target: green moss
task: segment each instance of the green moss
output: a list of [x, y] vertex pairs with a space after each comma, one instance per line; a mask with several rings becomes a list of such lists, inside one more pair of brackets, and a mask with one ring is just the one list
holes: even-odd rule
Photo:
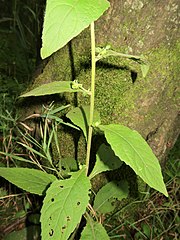
[[[161, 116], [167, 104], [177, 104], [177, 96], [175, 93], [175, 82], [179, 71], [177, 63], [178, 61], [179, 42], [173, 46], [169, 48], [164, 44], [146, 53], [146, 55], [150, 64], [150, 70], [145, 80], [142, 76], [139, 64], [132, 61], [119, 58], [112, 57], [102, 60], [97, 64], [96, 79], [95, 106], [100, 113], [103, 124], [118, 123], [126, 125], [134, 128], [141, 132], [143, 131], [143, 136], [147, 136], [150, 127], [153, 123], [155, 129], [158, 123], [154, 123], [152, 121], [157, 115]], [[72, 76], [72, 67], [70, 63], [68, 48], [66, 48], [61, 52], [56, 54], [49, 64], [39, 79], [43, 79], [43, 76], [55, 80], [69, 80]], [[86, 50], [80, 55], [75, 51], [74, 58], [74, 69], [76, 77], [81, 84], [87, 89], [90, 88], [90, 79], [91, 73], [89, 55]], [[69, 146], [62, 144], [63, 155], [69, 154], [75, 156], [74, 149], [73, 138], [71, 134], [69, 134], [63, 139], [68, 138], [64, 141], [69, 142]], [[78, 105], [89, 104], [89, 96], [84, 97], [82, 94], [78, 94]], [[74, 96], [71, 94], [65, 94], [66, 102], [74, 103]], [[83, 141], [79, 145], [84, 147], [78, 149], [78, 153], [82, 160], [85, 147]], [[133, 84], [131, 76], [132, 71], [137, 73], [137, 78]], [[163, 91], [167, 99], [160, 99], [159, 91]], [[154, 102], [156, 102], [157, 107], [154, 106]], [[133, 125], [135, 121], [137, 125]], [[151, 107], [151, 100], [152, 102], [152, 110]], [[122, 52], [120, 48], [118, 51]]]
[[[172, 73], [176, 59], [173, 52], [176, 52], [176, 45], [172, 52], [172, 50], [163, 45], [162, 46], [147, 53], [150, 64], [150, 70], [146, 78], [142, 78], [141, 70], [139, 65], [130, 61], [118, 58], [111, 58], [103, 60], [97, 65], [96, 82], [96, 91], [95, 98], [96, 96], [95, 104], [98, 111], [100, 112], [103, 124], [115, 123], [119, 123], [137, 128], [140, 132], [139, 125], [133, 126], [133, 120], [137, 114], [141, 122], [141, 117], [142, 115], [143, 123], [142, 128], [144, 132], [144, 136], [147, 136], [150, 127], [153, 123], [156, 129], [156, 123], [151, 122], [158, 114], [161, 118], [167, 101], [170, 104], [175, 101], [174, 90], [173, 92], [174, 82], [172, 82]], [[79, 82], [84, 84], [83, 85], [87, 90], [90, 86], [90, 76], [91, 76], [89, 64], [88, 64], [87, 59], [83, 66], [87, 66], [79, 73], [78, 78]], [[84, 97], [81, 93], [78, 96], [78, 105], [89, 104], [89, 97]], [[164, 95], [168, 91], [169, 99], [159, 99], [159, 91], [164, 91]], [[146, 103], [149, 104], [149, 101], [157, 101], [157, 108], [152, 105], [152, 109], [146, 108]], [[131, 76], [131, 71], [137, 71], [137, 78], [134, 84], [132, 81]], [[83, 150], [79, 147], [78, 151], [80, 158], [83, 159], [84, 150], [85, 148], [83, 143]], [[73, 152], [67, 149], [66, 153]], [[135, 124], [139, 124], [137, 120]], [[144, 130], [146, 125], [147, 130]]]
[[[145, 53], [150, 64], [150, 70], [145, 80], [142, 76], [139, 64], [132, 61], [117, 57], [112, 57], [102, 60], [97, 64], [96, 79], [95, 106], [100, 113], [103, 124], [118, 123], [126, 125], [136, 129], [142, 133], [146, 137], [150, 127], [153, 123], [156, 129], [156, 123], [151, 122], [157, 115], [161, 116], [167, 104], [177, 104], [177, 95], [175, 89], [176, 84], [174, 82], [177, 78], [179, 71], [178, 65], [179, 59], [178, 57], [180, 46], [179, 42], [170, 47], [168, 47], [164, 44]], [[73, 59], [74, 63], [74, 69], [73, 71], [68, 47], [66, 47], [61, 51], [55, 54], [46, 67], [43, 73], [36, 80], [34, 86], [40, 85], [41, 81], [45, 82], [55, 80], [68, 80], [76, 77], [81, 84], [87, 89], [90, 88], [90, 81], [91, 74], [89, 53], [87, 49], [83, 50], [79, 47], [81, 54], [73, 49], [74, 53]], [[63, 143], [65, 138], [69, 144], [61, 144], [63, 153], [63, 155], [69, 154], [75, 156], [73, 138], [71, 134], [67, 134], [67, 137], [62, 136]], [[89, 104], [89, 96], [84, 97], [82, 94], [78, 94], [78, 105]], [[65, 94], [65, 102], [74, 104], [74, 96], [71, 94]], [[79, 145], [84, 147], [78, 149], [78, 153], [82, 160], [85, 148], [83, 140]], [[137, 78], [133, 84], [131, 75], [133, 71], [137, 73]], [[163, 91], [167, 99], [159, 99], [159, 91]], [[157, 108], [152, 103], [152, 110], [150, 101], [156, 102]], [[123, 52], [124, 48], [120, 49], [116, 51]]]
[[[116, 59], [116, 61], [111, 61], [113, 60], [109, 59], [102, 62], [98, 65], [97, 64], [96, 79], [95, 102], [95, 106], [97, 110], [101, 113], [102, 121], [103, 123], [107, 123], [111, 121], [116, 102], [118, 102], [119, 96], [123, 94], [123, 92], [129, 88], [130, 88], [131, 84], [131, 80], [129, 71]], [[87, 70], [79, 79], [79, 81], [83, 83], [86, 88], [90, 88], [90, 70]], [[81, 94], [79, 97], [79, 103], [82, 104], [86, 104], [89, 102], [87, 98], [83, 98]]]

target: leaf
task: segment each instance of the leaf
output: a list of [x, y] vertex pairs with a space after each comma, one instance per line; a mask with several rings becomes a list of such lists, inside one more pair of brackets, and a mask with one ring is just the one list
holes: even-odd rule
[[72, 83], [72, 81], [55, 81], [50, 83], [44, 84], [20, 96], [21, 97], [37, 96], [41, 96], [54, 94], [68, 92], [70, 93], [79, 92], [83, 90], [76, 89], [72, 89], [71, 85]]
[[89, 1], [81, 0], [47, 0], [44, 22], [42, 37], [42, 41], [41, 56], [43, 59], [49, 56], [53, 53], [67, 44], [70, 40], [76, 36], [83, 30], [88, 27], [90, 23], [98, 19], [109, 6], [109, 2], [105, 0], [87, 0]]
[[56, 180], [56, 177], [53, 175], [47, 173], [40, 170], [25, 168], [11, 168], [1, 167], [0, 170], [0, 176], [1, 176], [10, 182], [21, 188], [26, 191], [32, 193], [40, 195], [43, 195], [48, 186], [54, 181]]
[[116, 206], [115, 205], [115, 201], [118, 200], [122, 200], [123, 198], [127, 198], [127, 197], [129, 193], [128, 185], [127, 181], [123, 180], [121, 181], [112, 181], [108, 183], [103, 187], [99, 190], [95, 198], [94, 205], [94, 209], [99, 212], [105, 214], [114, 210]]
[[0, 152], [0, 154], [4, 155], [16, 160], [25, 162], [33, 164], [37, 164], [32, 161], [33, 160], [28, 160], [24, 158], [17, 155], [12, 154], [10, 153]]
[[[54, 115], [56, 113], [63, 111], [65, 109], [66, 109], [72, 105], [69, 104], [67, 105], [58, 107], [54, 109], [54, 108], [48, 111], [48, 115]], [[41, 116], [42, 116], [42, 115], [41, 114]]]
[[128, 165], [151, 187], [157, 190], [162, 193], [167, 197], [168, 195], [163, 179], [160, 165], [158, 160], [147, 143], [137, 131], [129, 129], [129, 128], [121, 125], [115, 124], [111, 124], [109, 125], [99, 125], [98, 127], [104, 132], [106, 139], [111, 146], [116, 156], [117, 156]]
[[62, 158], [59, 162], [59, 167], [61, 170], [60, 174], [64, 176], [62, 177], [68, 176], [69, 173], [72, 172], [78, 171], [78, 166], [77, 162], [74, 158], [68, 157], [66, 158]]
[[65, 125], [75, 129], [79, 131], [80, 129], [74, 126], [74, 125], [67, 122], [65, 122], [60, 118], [54, 115], [49, 114], [47, 115], [48, 114], [44, 114], [40, 117], [46, 118], [50, 120], [55, 120], [57, 123]]
[[144, 63], [140, 63], [141, 70], [143, 77], [147, 77], [146, 76], [149, 70], [149, 64]]
[[[68, 112], [66, 116], [77, 126], [81, 128], [83, 132], [86, 139], [87, 141], [88, 130], [89, 124], [90, 110], [90, 106], [83, 106], [81, 107], [77, 107]], [[100, 119], [100, 115], [95, 109], [94, 113], [94, 117], [93, 124], [94, 126], [98, 126], [99, 125], [101, 121]]]
[[19, 142], [18, 143], [30, 151], [36, 154], [41, 157], [46, 159], [46, 155], [45, 157], [44, 155], [40, 153], [41, 152], [34, 149], [34, 148], [27, 145], [23, 143]]
[[97, 222], [93, 221], [93, 219], [88, 220], [88, 221], [82, 232], [80, 240], [99, 240], [103, 239], [104, 240], [108, 240], [110, 239], [105, 229], [102, 224], [101, 224]]
[[108, 146], [104, 144], [102, 144], [99, 148], [96, 155], [96, 162], [94, 167], [89, 177], [91, 179], [98, 174], [102, 172], [113, 170], [118, 168], [124, 163], [118, 158], [120, 157], [115, 156], [114, 152], [113, 151], [110, 146]]
[[89, 178], [85, 174], [85, 166], [79, 171], [72, 174], [71, 178], [64, 180], [56, 180], [50, 187], [47, 191], [47, 194], [44, 200], [43, 205], [41, 212], [42, 236], [42, 240], [57, 240], [55, 239], [67, 240], [70, 235], [74, 230], [76, 226], [80, 221], [82, 215], [85, 211], [89, 201], [89, 190], [91, 187]]
[[101, 48], [103, 47], [97, 47], [95, 51], [96, 51], [97, 55], [96, 56], [96, 61], [97, 61], [101, 59], [106, 58], [110, 56], [118, 57], [122, 57], [127, 58], [136, 62], [140, 64], [141, 69], [143, 77], [147, 77], [146, 76], [149, 70], [149, 65], [146, 59], [143, 55], [139, 56], [127, 54], [120, 53], [113, 50], [111, 50], [109, 45], [106, 45], [108, 46]]

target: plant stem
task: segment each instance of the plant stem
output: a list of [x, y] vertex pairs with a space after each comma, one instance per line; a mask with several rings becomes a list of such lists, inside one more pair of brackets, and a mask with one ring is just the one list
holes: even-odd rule
[[96, 67], [95, 50], [95, 35], [94, 26], [94, 22], [92, 22], [91, 25], [91, 88], [90, 105], [90, 114], [89, 123], [88, 136], [87, 145], [86, 162], [86, 176], [88, 173], [90, 157], [91, 146], [92, 138], [92, 133], [93, 129], [92, 126], [93, 122], [94, 108], [94, 103], [95, 85], [95, 73]]

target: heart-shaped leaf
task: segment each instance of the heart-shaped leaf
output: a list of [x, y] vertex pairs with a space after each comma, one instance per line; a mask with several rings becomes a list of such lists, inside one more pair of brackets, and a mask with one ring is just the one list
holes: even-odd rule
[[105, 0], [63, 0], [47, 0], [46, 7], [44, 22], [42, 38], [42, 43], [41, 56], [43, 59], [49, 56], [56, 51], [61, 48], [88, 26], [90, 23], [98, 19], [109, 6], [109, 2]]

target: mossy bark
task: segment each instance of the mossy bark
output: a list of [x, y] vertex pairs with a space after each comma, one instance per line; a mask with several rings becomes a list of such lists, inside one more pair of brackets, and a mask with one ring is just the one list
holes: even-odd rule
[[[178, 13], [179, 7], [178, 0], [140, 0], [110, 0], [111, 6], [101, 19], [96, 22], [96, 45], [99, 46], [111, 45], [112, 49], [125, 53], [138, 55], [142, 54], [146, 56], [150, 64], [150, 70], [146, 78], [143, 78], [138, 64], [124, 59], [111, 57], [101, 61], [97, 64], [95, 104], [96, 108], [101, 114], [103, 124], [114, 123], [118, 123], [123, 124], [139, 131], [142, 135], [149, 143], [157, 157], [161, 160], [165, 157], [167, 152], [173, 145], [179, 133], [180, 128], [178, 114], [178, 96], [180, 53], [180, 44], [178, 41], [180, 35], [178, 30], [179, 24]], [[90, 34], [89, 29], [85, 29], [81, 34], [65, 47], [50, 57], [48, 62], [39, 76], [35, 78], [31, 88], [32, 88], [51, 81], [72, 80], [77, 79], [87, 90], [90, 86]], [[63, 102], [69, 102], [76, 105], [88, 104], [89, 99], [79, 94], [74, 96], [67, 94], [63, 97]], [[74, 146], [69, 133], [66, 137], [65, 142], [61, 144], [62, 155], [75, 155]], [[34, 109], [30, 106], [26, 107], [27, 115], [33, 112], [38, 112], [41, 108]], [[43, 102], [43, 98], [35, 98], [38, 107]], [[84, 144], [83, 140], [79, 142], [80, 147]], [[79, 151], [79, 156], [83, 158], [82, 151]]]

